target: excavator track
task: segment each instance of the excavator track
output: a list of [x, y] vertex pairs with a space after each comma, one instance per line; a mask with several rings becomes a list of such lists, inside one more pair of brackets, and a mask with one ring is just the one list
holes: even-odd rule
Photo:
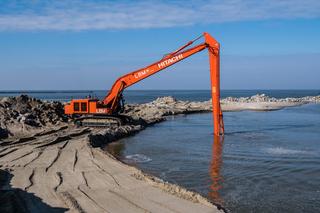
[[124, 118], [123, 118], [120, 116], [105, 115], [101, 116], [96, 116], [92, 115], [90, 116], [82, 116], [78, 118], [77, 117], [74, 121], [77, 126], [97, 127], [102, 127], [119, 126], [123, 125], [125, 122]]

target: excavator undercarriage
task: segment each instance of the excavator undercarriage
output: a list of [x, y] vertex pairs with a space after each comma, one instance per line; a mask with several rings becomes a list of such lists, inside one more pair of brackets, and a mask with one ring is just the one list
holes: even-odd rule
[[117, 115], [83, 115], [79, 117], [74, 119], [74, 123], [78, 126], [97, 127], [105, 127], [116, 126], [120, 126], [124, 124], [124, 121]]

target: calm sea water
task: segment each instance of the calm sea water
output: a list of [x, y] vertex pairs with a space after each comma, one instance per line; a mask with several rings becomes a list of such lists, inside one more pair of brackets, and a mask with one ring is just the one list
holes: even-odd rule
[[[169, 117], [168, 121], [157, 124], [133, 136], [109, 145], [107, 149], [117, 157], [126, 162], [170, 182], [179, 184], [189, 189], [199, 192], [214, 202], [222, 205], [231, 212], [320, 212], [320, 105], [309, 104], [303, 106], [268, 112], [253, 112], [249, 111], [224, 113], [226, 135], [222, 138], [214, 138], [212, 134], [212, 122], [210, 113], [177, 116]], [[159, 96], [172, 95], [179, 99], [188, 100], [206, 100], [210, 98], [210, 91], [128, 91], [124, 94], [128, 102], [140, 103], [150, 101]], [[320, 90], [288, 90], [251, 91], [245, 90], [230, 90], [222, 92], [222, 96], [250, 96], [260, 92], [275, 97], [298, 97], [310, 95], [319, 95]], [[58, 91], [40, 91], [27, 93], [39, 98], [54, 100], [66, 100], [86, 96], [89, 91]], [[0, 96], [17, 95], [21, 92], [0, 92]], [[101, 91], [93, 91], [100, 97], [104, 96], [105, 92]]]

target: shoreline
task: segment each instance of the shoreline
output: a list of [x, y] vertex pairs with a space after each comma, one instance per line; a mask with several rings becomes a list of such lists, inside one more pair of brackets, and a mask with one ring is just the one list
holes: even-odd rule
[[[4, 180], [1, 186], [1, 194], [7, 194], [11, 201], [6, 204], [22, 210], [25, 206], [32, 211], [50, 211], [57, 208], [67, 209], [78, 212], [123, 212], [124, 210], [132, 212], [193, 212], [197, 211], [204, 212], [222, 212], [204, 197], [173, 184], [168, 183], [150, 175], [145, 174], [140, 170], [119, 161], [104, 152], [99, 148], [92, 148], [87, 133], [74, 127], [69, 127], [65, 133], [64, 138], [73, 135], [79, 135], [54, 144], [50, 141], [43, 142], [42, 137], [37, 141], [32, 141], [27, 144], [21, 144], [18, 150], [1, 151], [0, 170], [6, 172], [12, 177]], [[33, 207], [34, 201], [40, 198], [42, 202]], [[6, 198], [0, 196], [2, 202]]]
[[[154, 124], [165, 120], [167, 115], [172, 115], [205, 112], [211, 112], [211, 101], [201, 102], [178, 101], [171, 97], [159, 98], [152, 102], [144, 104], [127, 104], [124, 114], [133, 118], [133, 122], [117, 127], [112, 127], [104, 129], [86, 128], [77, 128], [70, 124], [71, 120], [64, 117], [61, 111], [62, 104], [56, 103], [44, 102], [28, 97], [23, 97], [17, 100], [0, 98], [0, 104], [4, 109], [2, 115], [6, 118], [1, 120], [2, 137], [8, 135], [0, 140], [0, 170], [8, 173], [1, 187], [2, 192], [9, 193], [9, 197], [13, 197], [11, 205], [20, 208], [36, 208], [40, 206], [38, 210], [52, 210], [52, 208], [60, 208], [83, 212], [93, 209], [100, 211], [110, 208], [119, 213], [123, 207], [130, 208], [135, 212], [149, 210], [153, 212], [178, 211], [190, 212], [200, 210], [204, 212], [221, 211], [209, 201], [197, 193], [188, 190], [176, 185], [168, 183], [156, 177], [145, 174], [140, 170], [115, 159], [104, 153], [99, 147], [106, 144], [134, 134]], [[259, 110], [265, 111], [281, 109], [285, 107], [296, 106], [309, 103], [320, 103], [320, 96], [294, 99], [275, 99], [262, 95], [257, 95], [249, 98], [223, 99], [222, 104], [224, 111]], [[8, 105], [18, 113], [14, 119], [10, 117], [14, 111], [8, 110]], [[36, 206], [31, 203], [40, 198], [44, 201]], [[33, 111], [38, 108], [47, 110], [40, 110], [38, 114], [32, 115]], [[4, 116], [7, 111], [11, 112], [9, 117]], [[32, 109], [30, 113], [26, 106]], [[7, 128], [3, 128], [4, 122]], [[175, 201], [169, 202], [169, 198]]]
[[[144, 171], [137, 167], [129, 164], [125, 162], [113, 155], [109, 152], [101, 148], [100, 147], [99, 151], [118, 162], [119, 163], [137, 171], [131, 176], [138, 180], [146, 182], [150, 184], [155, 187], [160, 189], [167, 193], [178, 197], [192, 202], [195, 203], [199, 203], [207, 206], [216, 208], [221, 212], [227, 212], [225, 208], [219, 204], [215, 203], [199, 193], [195, 191], [191, 190], [188, 189], [184, 187], [164, 180], [145, 171]], [[110, 143], [117, 142], [119, 141], [114, 141]]]

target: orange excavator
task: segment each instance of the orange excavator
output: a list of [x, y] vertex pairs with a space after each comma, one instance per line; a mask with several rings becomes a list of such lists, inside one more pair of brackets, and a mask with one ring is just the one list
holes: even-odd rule
[[[223, 118], [220, 103], [220, 44], [208, 33], [204, 33], [201, 36], [187, 43], [175, 51], [165, 55], [162, 59], [146, 67], [137, 70], [120, 77], [116, 80], [108, 94], [107, 94], [103, 100], [99, 100], [95, 98], [77, 99], [73, 99], [70, 103], [65, 105], [65, 114], [78, 116], [82, 116], [77, 120], [82, 125], [98, 124], [103, 125], [104, 120], [113, 119], [119, 119], [124, 103], [122, 94], [125, 89], [142, 80], [156, 73], [205, 49], [208, 49], [209, 57], [212, 101], [214, 126], [214, 135], [219, 135], [224, 134], [224, 129]], [[202, 37], [204, 37], [204, 42], [198, 45], [190, 46], [196, 41]]]

